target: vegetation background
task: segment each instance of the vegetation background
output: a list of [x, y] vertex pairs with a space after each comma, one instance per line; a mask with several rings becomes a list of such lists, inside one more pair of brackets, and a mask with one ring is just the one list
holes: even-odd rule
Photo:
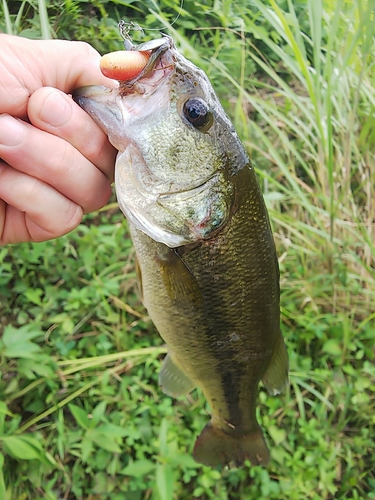
[[[269, 469], [248, 466], [220, 471], [198, 465], [191, 458], [192, 443], [209, 418], [209, 411], [199, 390], [176, 401], [162, 394], [157, 385], [157, 375], [165, 348], [136, 295], [133, 252], [126, 225], [114, 202], [86, 218], [76, 231], [60, 239], [44, 243], [16, 245], [0, 249], [0, 352], [1, 358], [0, 403], [0, 500], [108, 499], [113, 500], [269, 499], [286, 500], [375, 499], [375, 270], [375, 146], [375, 0], [184, 0], [181, 10], [179, 0], [13, 1], [1, 1], [0, 30], [30, 38], [52, 37], [87, 41], [102, 53], [122, 48], [117, 24], [120, 19], [131, 20], [144, 27], [144, 38], [157, 37], [159, 29], [172, 35], [184, 54], [207, 72], [223, 104], [232, 119], [259, 174], [272, 221], [280, 261], [282, 297], [282, 327], [290, 355], [291, 372], [289, 392], [273, 399], [260, 389], [259, 415], [271, 449], [272, 461]], [[135, 39], [141, 39], [143, 32], [134, 32]]]

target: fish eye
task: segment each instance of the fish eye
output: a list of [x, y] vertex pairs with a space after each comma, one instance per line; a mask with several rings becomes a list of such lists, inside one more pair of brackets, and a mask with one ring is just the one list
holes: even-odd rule
[[206, 103], [203, 99], [197, 97], [193, 97], [186, 101], [183, 107], [183, 112], [185, 117], [195, 128], [199, 129], [203, 127], [209, 123], [212, 117], [212, 113], [210, 112], [208, 107]]

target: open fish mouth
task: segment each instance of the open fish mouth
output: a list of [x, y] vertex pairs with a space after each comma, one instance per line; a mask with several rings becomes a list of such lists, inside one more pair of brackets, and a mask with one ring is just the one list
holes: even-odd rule
[[[145, 66], [137, 76], [125, 81], [119, 81], [119, 88], [111, 89], [101, 86], [87, 86], [77, 89], [73, 95], [74, 99], [84, 110], [88, 112], [107, 134], [111, 137], [111, 128], [112, 120], [121, 121], [124, 127], [130, 127], [133, 118], [139, 121], [142, 117], [147, 116], [151, 109], [154, 113], [169, 105], [169, 78], [174, 70], [173, 57], [167, 55], [169, 50], [174, 48], [173, 40], [168, 36], [164, 36], [163, 38], [144, 43], [137, 47], [137, 50], [151, 51], [151, 54]], [[117, 141], [115, 147], [121, 152], [124, 147]], [[105, 114], [104, 107], [108, 107]]]
[[140, 81], [149, 78], [151, 74], [155, 80], [164, 78], [169, 65], [165, 63], [161, 63], [162, 56], [170, 49], [174, 48], [174, 43], [171, 37], [164, 34], [162, 38], [149, 41], [134, 47], [130, 50], [135, 50], [143, 52], [152, 52], [146, 64], [139, 74], [129, 80], [121, 81], [120, 84], [121, 91], [126, 95], [127, 90], [131, 93], [134, 91], [136, 83]]

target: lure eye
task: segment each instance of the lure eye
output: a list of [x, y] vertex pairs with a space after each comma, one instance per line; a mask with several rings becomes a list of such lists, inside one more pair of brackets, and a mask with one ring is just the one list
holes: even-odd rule
[[195, 128], [199, 129], [203, 127], [209, 123], [212, 117], [212, 115], [208, 108], [208, 107], [204, 100], [200, 98], [195, 97], [187, 100], [183, 106], [183, 110], [185, 117]]

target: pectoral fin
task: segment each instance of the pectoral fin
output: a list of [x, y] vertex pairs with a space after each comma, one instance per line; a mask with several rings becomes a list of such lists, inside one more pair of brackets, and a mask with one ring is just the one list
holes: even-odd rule
[[178, 365], [178, 363], [172, 353], [168, 353], [164, 359], [161, 370], [159, 374], [159, 383], [164, 393], [173, 397], [178, 397], [188, 393], [195, 387], [194, 383], [183, 371]]
[[204, 311], [204, 299], [198, 283], [194, 275], [177, 252], [172, 249], [168, 249], [166, 255], [159, 255], [157, 259], [162, 279], [164, 283], [165, 290], [174, 306], [183, 314], [188, 315], [193, 314], [196, 316]]
[[278, 394], [284, 389], [288, 382], [288, 356], [285, 344], [280, 333], [279, 342], [274, 352], [270, 362], [266, 371], [263, 377], [262, 381], [267, 390], [270, 394], [274, 395]]

